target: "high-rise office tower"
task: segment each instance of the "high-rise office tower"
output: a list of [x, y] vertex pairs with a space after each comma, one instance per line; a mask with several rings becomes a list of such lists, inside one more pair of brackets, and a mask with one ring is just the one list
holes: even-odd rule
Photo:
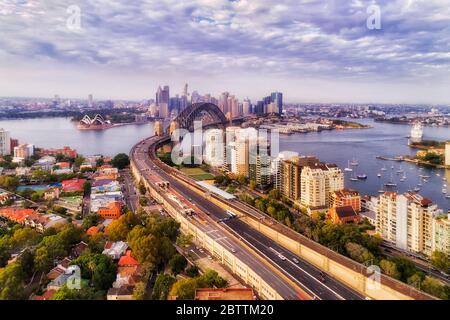
[[3, 129], [0, 129], [0, 155], [2, 156], [11, 154], [11, 145], [10, 132]]
[[90, 94], [88, 96], [88, 107], [91, 108], [93, 107], [93, 96], [94, 95]]
[[218, 105], [220, 110], [225, 114], [229, 113], [228, 112], [228, 99], [229, 93], [227, 92], [225, 92], [221, 94], [219, 98], [219, 105]]
[[275, 112], [281, 115], [283, 111], [283, 94], [279, 92], [273, 92], [271, 95], [271, 103], [272, 101], [275, 105]]
[[156, 104], [159, 105], [162, 103], [167, 103], [165, 104], [169, 105], [170, 95], [169, 90], [169, 86], [165, 85], [163, 89], [159, 85], [156, 95]]
[[243, 116], [247, 116], [251, 114], [251, 101], [247, 98], [243, 100], [242, 109]]

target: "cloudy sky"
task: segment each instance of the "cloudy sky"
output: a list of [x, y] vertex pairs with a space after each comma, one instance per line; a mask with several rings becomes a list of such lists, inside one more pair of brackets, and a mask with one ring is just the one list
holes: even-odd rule
[[[188, 82], [191, 90], [217, 95], [223, 91], [230, 91], [242, 99], [247, 96], [256, 99], [275, 90], [283, 91], [288, 102], [341, 102], [450, 103], [450, 0], [323, 0], [152, 0], [146, 1], [62, 0], [52, 1], [0, 0], [0, 96], [34, 96], [51, 97], [55, 94], [65, 97], [85, 97], [91, 92], [95, 98], [134, 99], [152, 98], [159, 84], [170, 84], [172, 94], [181, 92], [184, 83]], [[368, 7], [375, 3], [381, 9], [381, 29], [368, 29], [367, 20], [373, 12]], [[78, 30], [76, 16], [68, 9], [72, 4], [80, 8], [80, 27]]]

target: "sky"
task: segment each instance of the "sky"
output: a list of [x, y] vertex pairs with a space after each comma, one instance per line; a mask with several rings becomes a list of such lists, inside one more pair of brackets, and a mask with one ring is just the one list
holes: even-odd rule
[[[184, 83], [189, 83], [189, 89], [218, 96], [222, 91], [228, 91], [241, 99], [248, 97], [254, 101], [274, 91], [282, 91], [287, 102], [318, 102], [407, 103], [450, 104], [450, 0], [333, 0], [329, 1], [307, 0], [153, 0], [146, 1], [62, 0], [30, 1], [20, 0], [0, 0], [0, 96], [62, 97], [84, 98], [91, 93], [98, 99], [152, 99], [159, 85], [169, 84], [172, 95], [182, 92]], [[368, 28], [368, 19], [370, 27], [379, 21], [380, 28]]]

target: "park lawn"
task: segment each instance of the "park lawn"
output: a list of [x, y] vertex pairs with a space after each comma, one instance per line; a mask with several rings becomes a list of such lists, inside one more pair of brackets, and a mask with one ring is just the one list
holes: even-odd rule
[[198, 181], [210, 180], [214, 180], [214, 176], [213, 175], [209, 173], [204, 173], [206, 174], [192, 175], [191, 176], [192, 178]]
[[181, 168], [180, 170], [187, 175], [194, 179], [198, 181], [209, 180], [213, 180], [215, 176], [207, 172], [200, 168]]

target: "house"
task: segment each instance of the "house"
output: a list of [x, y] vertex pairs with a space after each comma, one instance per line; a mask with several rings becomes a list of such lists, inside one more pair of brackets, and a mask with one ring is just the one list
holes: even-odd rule
[[139, 264], [137, 260], [132, 256], [132, 254], [131, 250], [127, 250], [125, 255], [120, 258], [119, 261], [118, 266], [121, 267], [128, 267], [139, 266]]
[[32, 297], [32, 300], [41, 300], [39, 301], [46, 300], [51, 300], [54, 295], [57, 291], [52, 289], [51, 290], [47, 290], [40, 296], [37, 295]]
[[66, 257], [58, 263], [59, 264], [47, 273], [47, 278], [51, 280], [53, 280], [55, 279], [66, 272], [70, 265], [70, 264], [72, 261], [70, 258]]
[[26, 218], [31, 215], [35, 214], [35, 210], [31, 209], [26, 209], [15, 207], [7, 207], [5, 208], [0, 208], [0, 217], [2, 217], [20, 224], [25, 224]]
[[126, 252], [128, 248], [128, 244], [122, 241], [115, 242], [107, 241], [105, 244], [104, 251], [101, 253], [108, 256], [114, 260], [119, 260]]
[[122, 213], [122, 203], [117, 201], [114, 201], [110, 203], [105, 207], [102, 207], [98, 209], [97, 214], [103, 218], [104, 219], [119, 219]]
[[73, 179], [69, 180], [66, 180], [62, 181], [62, 188], [63, 192], [82, 192], [84, 189], [84, 183], [87, 181], [84, 179]]
[[133, 300], [133, 287], [131, 286], [123, 286], [125, 287], [113, 288], [109, 289], [107, 293], [107, 300]]
[[15, 198], [16, 197], [12, 194], [8, 192], [1, 192], [0, 195], [0, 204], [4, 205], [6, 203], [10, 200], [14, 200]]
[[27, 176], [31, 175], [31, 168], [29, 167], [18, 167], [15, 169], [16, 175], [17, 176]]
[[358, 214], [351, 205], [347, 205], [349, 206], [334, 207], [330, 208], [328, 212], [329, 219], [335, 224], [342, 224], [349, 223], [358, 222], [360, 221], [360, 217]]
[[76, 245], [72, 248], [71, 255], [74, 259], [80, 256], [84, 251], [88, 249], [89, 245], [83, 241], [82, 241]]
[[68, 223], [67, 219], [57, 215], [53, 214], [47, 214], [43, 215], [39, 214], [33, 214], [28, 216], [25, 220], [24, 224], [32, 228], [34, 228], [41, 233], [50, 228], [58, 229]]
[[47, 290], [58, 290], [68, 281], [71, 276], [71, 274], [67, 274], [66, 273], [62, 274], [50, 282], [47, 287]]
[[44, 195], [44, 199], [48, 201], [48, 200], [52, 200], [59, 199], [60, 195], [60, 189], [57, 187], [51, 187], [46, 191], [45, 191]]
[[98, 226], [93, 226], [88, 229], [87, 228], [86, 234], [89, 236], [93, 236], [99, 233], [100, 229]]

